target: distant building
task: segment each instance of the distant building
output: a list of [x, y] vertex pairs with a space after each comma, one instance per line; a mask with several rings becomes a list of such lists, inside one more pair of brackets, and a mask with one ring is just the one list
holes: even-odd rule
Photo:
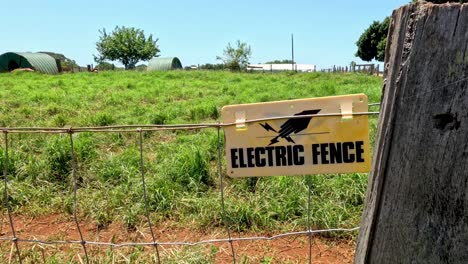
[[[247, 66], [247, 70], [258, 71], [291, 71], [293, 68], [292, 64], [250, 64], [248, 65]], [[294, 70], [300, 72], [315, 72], [316, 70], [316, 65], [310, 64], [294, 64]]]
[[58, 74], [61, 70], [60, 60], [56, 59], [48, 54], [42, 53], [20, 52], [8, 52], [0, 55], [0, 72], [9, 72], [18, 69], [30, 69], [44, 73], [51, 74]]
[[181, 69], [183, 68], [181, 63], [179, 59], [176, 57], [167, 57], [163, 58], [158, 57], [151, 59], [148, 63], [147, 70], [150, 71], [163, 71]]

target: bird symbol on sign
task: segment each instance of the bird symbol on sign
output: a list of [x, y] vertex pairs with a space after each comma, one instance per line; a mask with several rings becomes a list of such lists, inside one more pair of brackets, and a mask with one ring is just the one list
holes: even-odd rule
[[[307, 128], [312, 118], [313, 117], [305, 117], [301, 118], [294, 118], [288, 119], [285, 123], [281, 125], [279, 132], [277, 131], [266, 122], [264, 124], [260, 123], [261, 126], [267, 131], [275, 131], [278, 135], [271, 140], [269, 146], [279, 142], [279, 138], [283, 138], [290, 142], [295, 144], [295, 141], [291, 138], [290, 134], [297, 134]], [[313, 110], [305, 110], [299, 113], [294, 114], [294, 116], [307, 115], [314, 115], [320, 112], [322, 109], [315, 109]]]

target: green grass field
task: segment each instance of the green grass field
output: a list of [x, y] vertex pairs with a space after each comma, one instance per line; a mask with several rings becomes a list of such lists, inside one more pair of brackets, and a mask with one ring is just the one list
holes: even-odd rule
[[[296, 74], [256, 74], [198, 71], [181, 72], [112, 72], [69, 74], [54, 76], [22, 72], [0, 75], [0, 127], [31, 127], [98, 126], [140, 124], [178, 124], [220, 121], [220, 108], [224, 105], [361, 93], [365, 93], [371, 102], [379, 102], [381, 78], [358, 74], [326, 74], [318, 73]], [[222, 226], [217, 167], [217, 129], [203, 129], [194, 131], [161, 131], [144, 133], [144, 157], [151, 219], [156, 225], [168, 221], [180, 226], [206, 230]], [[89, 221], [104, 229], [113, 222], [121, 222], [130, 230], [136, 230], [144, 221], [144, 207], [139, 165], [138, 133], [80, 133], [75, 135], [75, 148], [79, 165], [78, 214], [82, 222]], [[72, 215], [71, 155], [68, 135], [34, 134], [11, 134], [9, 156], [10, 201], [15, 215], [31, 217], [58, 213]], [[238, 179], [225, 179], [227, 223], [232, 231], [267, 231], [271, 233], [306, 229], [307, 184], [303, 176], [273, 177]], [[312, 197], [311, 220], [314, 229], [355, 227], [359, 225], [367, 181], [367, 174], [313, 175], [312, 180]], [[377, 118], [370, 116], [370, 128], [373, 142]], [[4, 140], [2, 136], [0, 154], [0, 167], [4, 166]], [[357, 233], [331, 234], [331, 236], [353, 238]]]

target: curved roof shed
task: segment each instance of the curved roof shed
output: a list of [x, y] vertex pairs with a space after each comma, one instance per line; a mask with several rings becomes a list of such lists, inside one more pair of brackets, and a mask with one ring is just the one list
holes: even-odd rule
[[47, 54], [42, 53], [20, 52], [8, 52], [0, 55], [0, 72], [8, 72], [20, 68], [31, 68], [37, 71], [49, 74], [59, 74], [59, 68], [56, 60], [51, 56]]
[[156, 70], [163, 71], [179, 69], [182, 69], [182, 65], [180, 61], [177, 57], [165, 57], [163, 58], [154, 58], [149, 61], [147, 68], [148, 71], [152, 71]]

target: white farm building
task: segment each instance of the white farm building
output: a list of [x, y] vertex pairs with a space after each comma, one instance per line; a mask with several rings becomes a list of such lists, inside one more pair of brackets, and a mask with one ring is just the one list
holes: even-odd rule
[[[292, 64], [250, 64], [248, 65], [247, 66], [247, 70], [258, 71], [291, 71], [292, 69]], [[299, 72], [315, 72], [316, 70], [316, 65], [310, 64], [294, 64], [294, 69]]]

